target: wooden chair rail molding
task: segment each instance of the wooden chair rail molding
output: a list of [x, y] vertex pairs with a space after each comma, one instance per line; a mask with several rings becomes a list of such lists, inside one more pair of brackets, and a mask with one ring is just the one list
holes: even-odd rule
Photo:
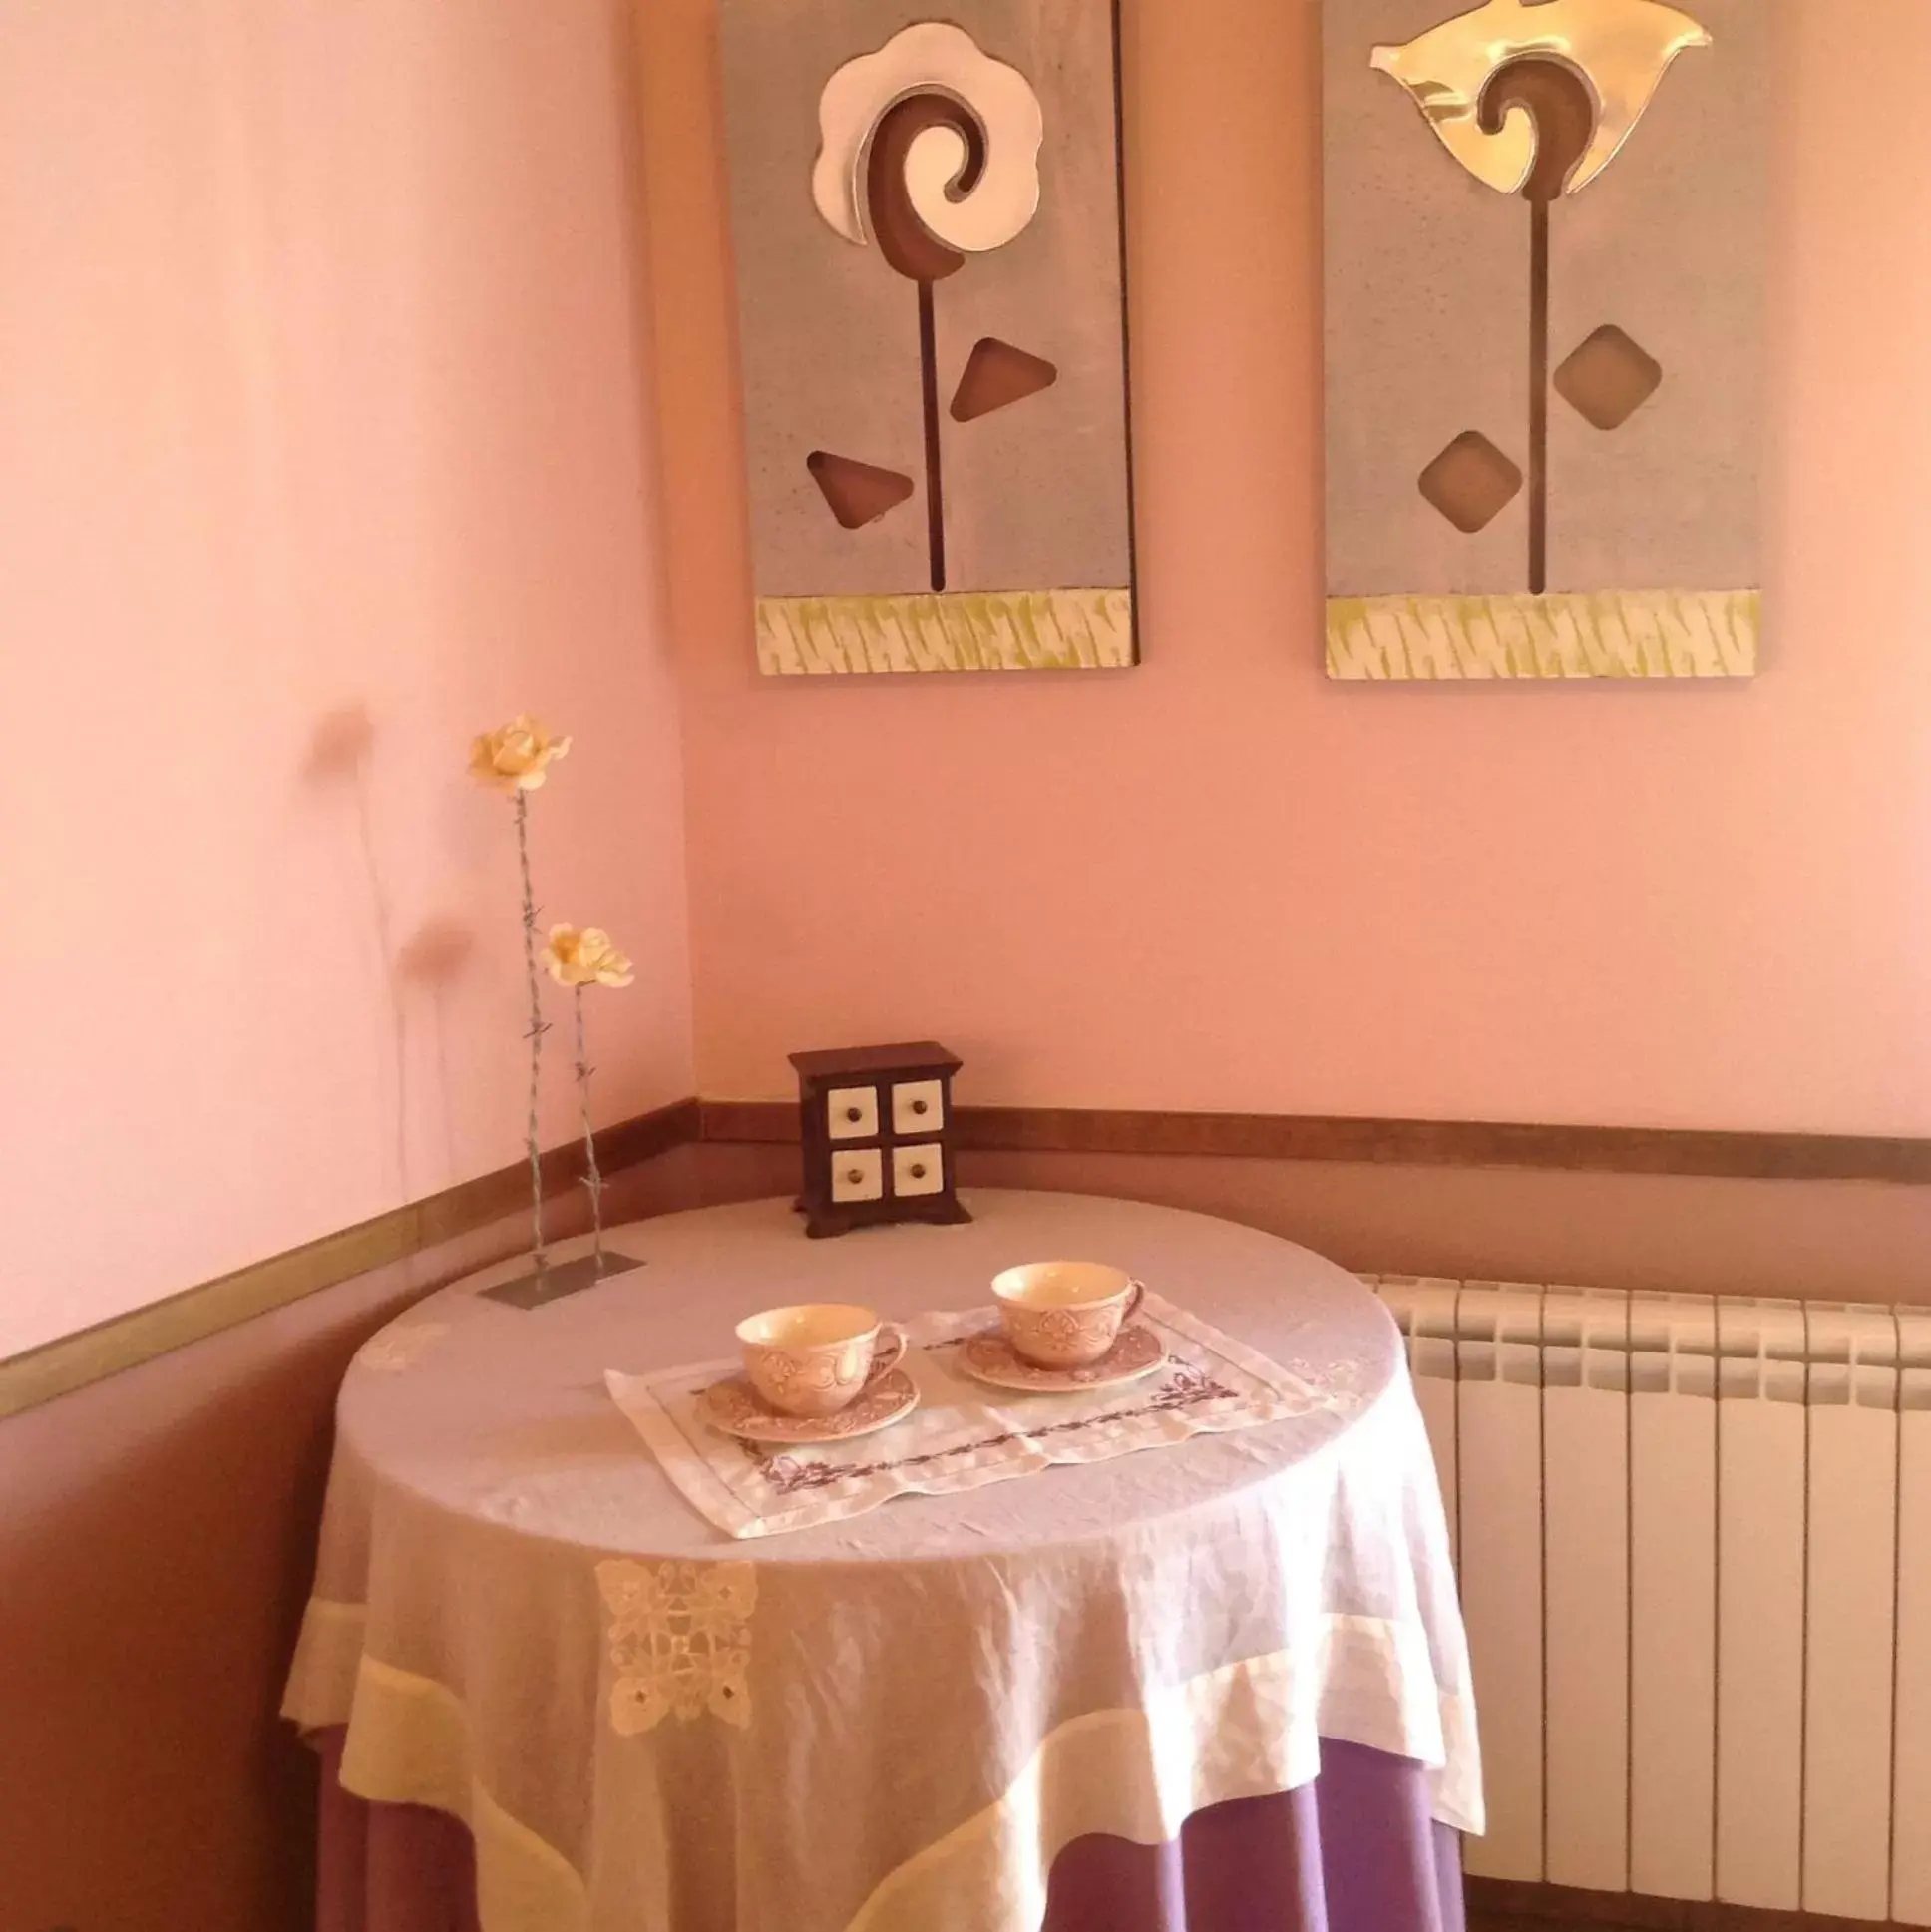
[[[345, 1281], [430, 1249], [515, 1214], [530, 1202], [529, 1164], [521, 1161], [87, 1329], [0, 1361], [0, 1419]], [[689, 1097], [598, 1132], [599, 1163], [610, 1175], [698, 1138], [699, 1104]], [[581, 1172], [582, 1146], [576, 1141], [542, 1155], [545, 1195], [554, 1196], [575, 1187]]]
[[[1931, 1186], [1931, 1139], [1414, 1120], [1345, 1116], [962, 1106], [955, 1113], [960, 1146], [976, 1151], [1108, 1153], [1487, 1168], [1497, 1167], [1772, 1180], [1864, 1181]], [[708, 1101], [701, 1104], [702, 1136], [706, 1142], [793, 1142], [799, 1137], [795, 1102]]]
[[[1931, 1186], [1931, 1139], [1558, 1126], [1304, 1115], [965, 1106], [956, 1115], [959, 1145], [973, 1151], [1109, 1153], [1479, 1168], [1515, 1168], [1791, 1181], [1860, 1181]], [[0, 1418], [514, 1214], [527, 1198], [527, 1168], [520, 1162], [0, 1362]], [[598, 1134], [599, 1154], [612, 1175], [691, 1142], [789, 1144], [800, 1138], [796, 1102], [686, 1099], [632, 1118]], [[567, 1191], [579, 1173], [580, 1148], [573, 1143], [543, 1156], [547, 1192]]]

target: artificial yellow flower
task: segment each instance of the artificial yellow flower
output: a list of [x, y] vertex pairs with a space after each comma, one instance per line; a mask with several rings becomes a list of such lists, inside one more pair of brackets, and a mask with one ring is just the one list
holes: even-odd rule
[[545, 726], [527, 715], [520, 715], [506, 725], [475, 739], [469, 769], [472, 776], [491, 787], [509, 793], [538, 789], [544, 784], [548, 765], [570, 752], [571, 737], [554, 737]]
[[617, 950], [605, 931], [592, 927], [579, 930], [566, 923], [551, 927], [548, 943], [540, 956], [547, 969], [559, 984], [576, 987], [592, 984], [614, 987], [628, 986], [633, 980], [632, 961]]

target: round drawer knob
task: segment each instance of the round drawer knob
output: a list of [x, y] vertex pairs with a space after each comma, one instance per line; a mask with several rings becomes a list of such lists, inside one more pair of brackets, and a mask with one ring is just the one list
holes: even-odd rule
[[845, 1177], [848, 1184], [857, 1185], [863, 1180], [863, 1171], [855, 1168], [846, 1170]]
[[922, 1179], [926, 1176], [927, 1168], [924, 1163], [914, 1163], [910, 1170], [913, 1179]]
[[912, 1112], [917, 1115], [922, 1115], [929, 1111], [929, 1102], [922, 1098], [914, 1100], [912, 1104]]
[[857, 1123], [862, 1117], [861, 1109], [855, 1106], [850, 1106], [845, 1111], [845, 1117], [848, 1122]]

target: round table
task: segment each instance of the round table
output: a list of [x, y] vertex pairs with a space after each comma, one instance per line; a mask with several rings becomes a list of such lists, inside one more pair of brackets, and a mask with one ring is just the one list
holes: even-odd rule
[[[534, 1309], [505, 1305], [484, 1292], [528, 1268], [512, 1261], [433, 1295], [367, 1344], [345, 1381], [314, 1588], [283, 1708], [330, 1749], [342, 1792], [379, 1806], [426, 1806], [465, 1822], [474, 1851], [467, 1910], [486, 1932], [1027, 1932], [1080, 1917], [1064, 1888], [1154, 1890], [1149, 1925], [1187, 1925], [1189, 1838], [1228, 1829], [1276, 1846], [1293, 1909], [1235, 1923], [1430, 1932], [1456, 1914], [1433, 1828], [1480, 1829], [1473, 1710], [1439, 1497], [1394, 1323], [1354, 1278], [1295, 1245], [1207, 1216], [1085, 1196], [973, 1191], [960, 1227], [898, 1226], [809, 1243], [783, 1201], [676, 1213], [613, 1232], [607, 1245], [641, 1265]], [[863, 1516], [735, 1543], [679, 1494], [605, 1386], [605, 1371], [641, 1373], [730, 1355], [734, 1322], [755, 1308], [813, 1299], [866, 1302], [892, 1318], [984, 1304], [993, 1272], [1055, 1257], [1106, 1261], [1333, 1396], [1290, 1418], [950, 1494], [900, 1497]], [[1327, 1768], [1368, 1792], [1357, 1918], [1340, 1853], [1319, 1840]], [[1165, 1847], [1134, 1878], [1107, 1847]], [[1117, 1895], [1095, 1926], [1132, 1923]]]

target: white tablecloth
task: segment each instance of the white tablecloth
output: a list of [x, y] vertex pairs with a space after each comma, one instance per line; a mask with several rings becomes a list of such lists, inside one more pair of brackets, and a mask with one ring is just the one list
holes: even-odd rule
[[[889, 1228], [811, 1244], [781, 1201], [663, 1217], [612, 1238], [645, 1266], [533, 1312], [478, 1298], [514, 1262], [433, 1296], [369, 1344], [346, 1379], [314, 1588], [284, 1707], [306, 1729], [348, 1726], [341, 1777], [361, 1797], [441, 1806], [472, 1826], [483, 1932], [1031, 1932], [1056, 1851], [1091, 1830], [1156, 1843], [1207, 1803], [1292, 1788], [1318, 1773], [1320, 1737], [1345, 1739], [1436, 1766], [1437, 1816], [1479, 1830], [1479, 1774], [1466, 1659], [1435, 1478], [1393, 1324], [1358, 1282], [1304, 1250], [1230, 1223], [1136, 1204], [1069, 1196], [977, 1192], [967, 1226]], [[981, 1302], [993, 1271], [1024, 1260], [1110, 1261], [1337, 1399], [1276, 1423], [949, 1495], [905, 1497], [863, 1517], [737, 1545], [680, 1497], [604, 1389], [605, 1370], [637, 1373], [726, 1354], [733, 1322], [755, 1307], [818, 1298], [868, 1302], [895, 1318]]]

